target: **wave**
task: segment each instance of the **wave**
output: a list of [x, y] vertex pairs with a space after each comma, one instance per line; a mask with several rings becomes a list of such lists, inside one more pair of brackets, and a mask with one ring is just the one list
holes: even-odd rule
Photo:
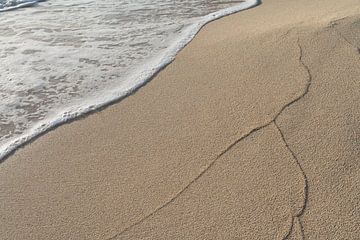
[[46, 0], [3, 0], [5, 1], [0, 1], [0, 12], [3, 12], [13, 10], [20, 8], [33, 6], [39, 2], [42, 2]]
[[[131, 94], [151, 80], [153, 76], [163, 69], [174, 60], [177, 53], [181, 50], [191, 41], [204, 25], [210, 22], [220, 18], [237, 12], [255, 7], [261, 3], [261, 0], [248, 0], [238, 4], [238, 5], [221, 10], [199, 18], [182, 32], [180, 36], [175, 39], [166, 50], [159, 55], [152, 58], [151, 62], [147, 62], [143, 67], [133, 74], [128, 77], [133, 81], [127, 81], [127, 85], [120, 88], [122, 89], [114, 89], [105, 96], [88, 101], [84, 106], [65, 109], [52, 117], [42, 121], [37, 124], [21, 136], [14, 140], [0, 147], [0, 162], [2, 161], [20, 147], [50, 130], [60, 125], [75, 119], [85, 114], [88, 114], [113, 103], [117, 102]], [[30, 0], [27, 4], [31, 4]]]

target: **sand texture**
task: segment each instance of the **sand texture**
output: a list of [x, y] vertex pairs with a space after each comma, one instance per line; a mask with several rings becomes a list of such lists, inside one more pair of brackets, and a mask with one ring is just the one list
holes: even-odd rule
[[260, 6], [213, 22], [204, 27], [195, 39], [177, 56], [176, 60], [162, 71], [150, 82], [128, 98], [101, 111], [53, 130], [17, 151], [0, 164], [0, 239], [284, 239], [360, 239], [360, 0], [302, 0], [264, 0]]

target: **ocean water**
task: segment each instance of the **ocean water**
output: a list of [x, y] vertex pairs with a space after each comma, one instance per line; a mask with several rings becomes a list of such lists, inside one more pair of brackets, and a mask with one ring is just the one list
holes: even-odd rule
[[173, 60], [177, 52], [182, 49], [207, 22], [228, 14], [252, 7], [258, 4], [257, 0], [240, 1], [222, 0], [186, 0], [182, 1], [168, 0], [51, 0], [47, 1], [15, 0], [0, 0], [0, 158], [4, 157], [17, 147], [52, 127], [124, 97], [146, 82], [159, 70]]
[[39, 2], [43, 1], [45, 0], [0, 0], [0, 12], [5, 11], [7, 11], [17, 9], [23, 7], [28, 7], [34, 5]]

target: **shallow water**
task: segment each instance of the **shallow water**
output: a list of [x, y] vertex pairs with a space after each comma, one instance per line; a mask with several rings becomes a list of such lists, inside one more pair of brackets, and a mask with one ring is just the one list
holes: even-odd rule
[[[33, 135], [45, 130], [52, 126], [127, 94], [140, 85], [155, 72], [164, 59], [170, 59], [169, 50], [176, 51], [181, 39], [194, 33], [194, 24], [205, 21], [203, 16], [235, 5], [239, 5], [241, 1], [212, 0], [214, 1], [196, 0], [179, 1], [169, 0], [52, 0], [39, 3], [29, 8], [20, 8], [14, 11], [0, 12], [0, 150], [8, 151], [10, 146], [18, 145]], [[16, 6], [15, 1], [0, 0], [0, 4], [6, 2], [10, 6]]]

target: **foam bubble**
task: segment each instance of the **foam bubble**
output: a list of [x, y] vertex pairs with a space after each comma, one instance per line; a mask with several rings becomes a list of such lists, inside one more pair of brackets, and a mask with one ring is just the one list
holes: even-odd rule
[[43, 0], [0, 0], [0, 12], [8, 11], [24, 7], [28, 7], [33, 5], [39, 2], [45, 1]]
[[24, 12], [13, 11], [0, 16], [1, 25], [0, 30], [0, 96], [2, 100], [0, 107], [0, 159], [35, 137], [58, 125], [123, 98], [147, 82], [150, 78], [173, 60], [178, 52], [193, 38], [203, 25], [213, 20], [229, 14], [256, 6], [260, 0], [250, 0], [231, 6], [234, 2], [218, 1], [206, 1], [208, 5], [200, 0], [189, 0], [176, 6], [173, 0], [150, 1], [143, 0], [138, 3], [131, 1], [118, 1], [123, 4], [114, 4], [113, 0], [94, 1], [82, 0], [54, 0], [45, 3], [40, 7], [31, 8]]

